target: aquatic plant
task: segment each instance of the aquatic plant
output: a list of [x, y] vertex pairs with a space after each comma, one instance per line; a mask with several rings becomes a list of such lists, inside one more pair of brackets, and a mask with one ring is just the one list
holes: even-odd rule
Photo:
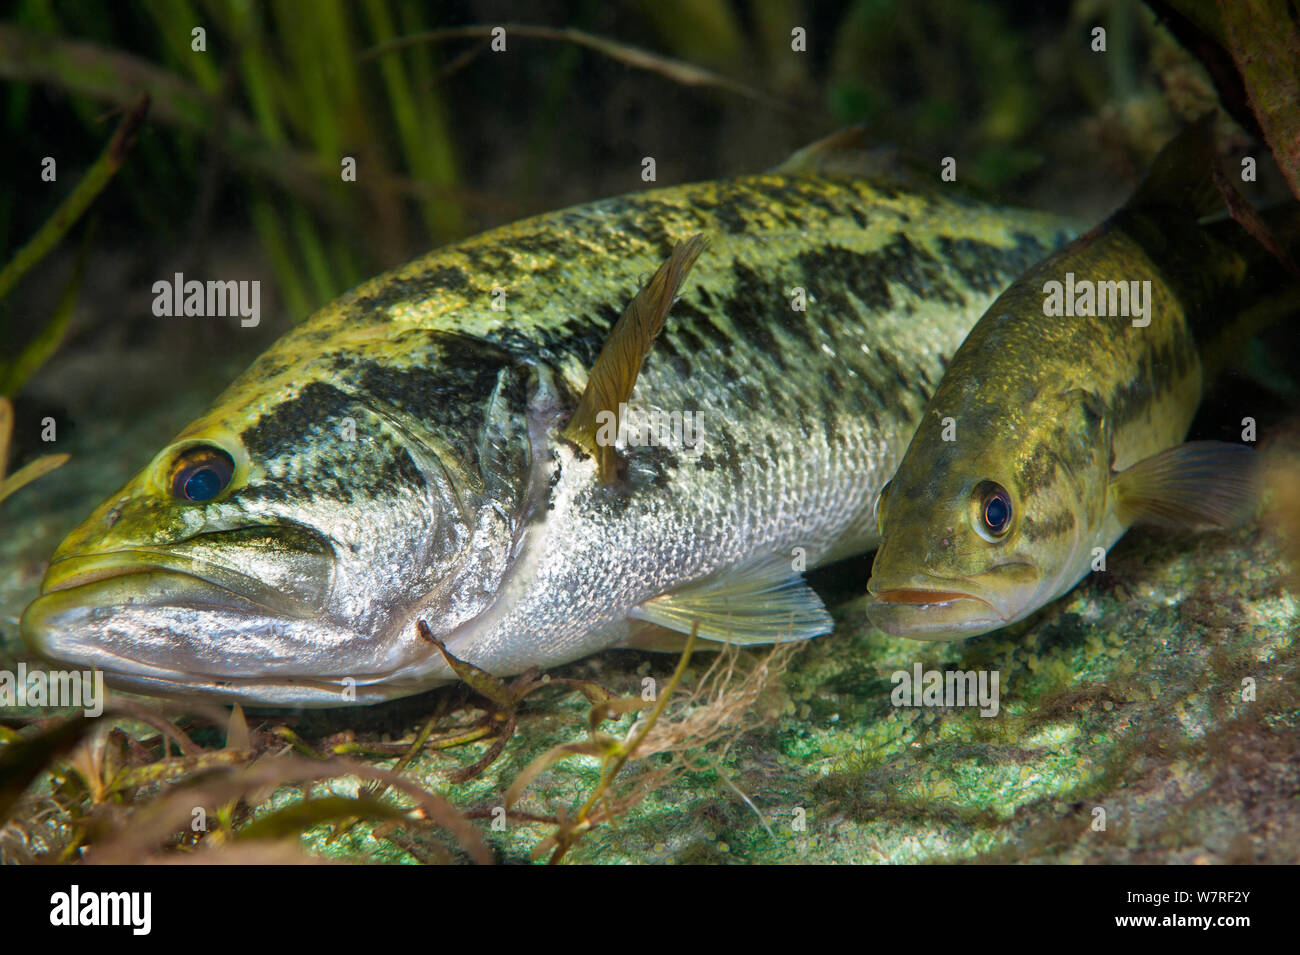
[[0, 503], [25, 485], [56, 469], [68, 460], [69, 455], [62, 453], [42, 456], [30, 462], [12, 474], [6, 475], [9, 447], [11, 441], [13, 428], [13, 405], [7, 397], [0, 397]]
[[[82, 216], [122, 166], [148, 111], [149, 99], [143, 95], [123, 117], [109, 143], [74, 188], [37, 232], [0, 270], [0, 305], [25, 275], [52, 251]], [[13, 406], [9, 396], [15, 394], [27, 380], [56, 350], [66, 331], [79, 290], [88, 241], [84, 241], [71, 277], [50, 318], [34, 338], [11, 358], [0, 361], [0, 503], [22, 487], [65, 463], [69, 456], [61, 453], [41, 456], [10, 475], [6, 474], [14, 421]]]
[[[712, 769], [751, 808], [755, 808], [719, 767], [729, 745], [745, 733], [767, 722], [775, 712], [770, 700], [794, 648], [793, 644], [776, 644], [767, 655], [741, 669], [736, 645], [726, 644], [689, 694], [675, 696], [695, 647], [697, 623], [667, 684], [650, 697], [631, 697], [594, 703], [589, 713], [587, 740], [558, 745], [537, 757], [512, 781], [504, 800], [507, 812], [517, 804], [533, 781], [559, 761], [579, 756], [596, 757], [600, 762], [600, 780], [578, 806], [560, 810], [551, 818], [531, 816], [532, 821], [550, 821], [555, 831], [532, 849], [534, 859], [549, 853], [552, 865], [561, 861], [572, 846], [596, 825], [613, 822], [652, 793], [687, 771]], [[601, 725], [629, 713], [642, 713], [652, 701], [650, 713], [635, 720], [622, 737], [600, 730]], [[616, 781], [629, 761], [647, 759], [664, 754], [671, 758], [653, 765], [616, 787]]]
[[[74, 38], [90, 19], [39, 1], [24, 4], [14, 23], [0, 25], [0, 78], [46, 84], [94, 102], [124, 108], [135, 90], [147, 89], [154, 100], [153, 119], [177, 133], [180, 150], [191, 160], [199, 148], [208, 155], [201, 181], [183, 189], [173, 159], [159, 142], [148, 143], [143, 158], [150, 179], [174, 195], [201, 193], [200, 219], [209, 220], [218, 179], [227, 168], [241, 173], [251, 221], [291, 314], [300, 319], [371, 274], [466, 233], [469, 212], [505, 207], [516, 213], [536, 209], [465, 187], [461, 180], [453, 125], [442, 84], [487, 49], [495, 25], [430, 30], [429, 14], [416, 5], [375, 1], [357, 5], [330, 0], [305, 18], [294, 4], [247, 5], [227, 2], [187, 2], [151, 3], [107, 17], [136, 47], [135, 51]], [[677, 84], [713, 86], [776, 104], [753, 87], [689, 63], [576, 29], [510, 24], [511, 35], [558, 40], [666, 77]], [[439, 64], [435, 44], [450, 40], [478, 40], [447, 64]], [[416, 238], [409, 206], [422, 222], [424, 234]], [[363, 247], [353, 240], [362, 232], [377, 238]], [[530, 166], [537, 166], [537, 143], [530, 151]], [[95, 115], [83, 107], [79, 112], [88, 124]]]
[[[723, 650], [686, 693], [682, 688], [693, 646], [687, 645], [670, 680], [651, 696], [620, 697], [590, 681], [529, 674], [503, 681], [445, 654], [471, 692], [487, 702], [478, 718], [472, 712], [483, 703], [441, 693], [434, 713], [410, 739], [388, 743], [351, 734], [313, 744], [292, 729], [293, 717], [265, 718], [250, 728], [242, 710], [190, 703], [182, 710], [116, 698], [105, 708], [104, 719], [42, 717], [0, 721], [0, 862], [81, 861], [103, 863], [147, 863], [187, 856], [193, 861], [304, 862], [301, 835], [317, 826], [332, 825], [331, 842], [368, 821], [372, 834], [425, 862], [490, 861], [491, 855], [472, 820], [495, 819], [496, 809], [456, 809], [447, 798], [414, 782], [405, 772], [414, 757], [485, 742], [487, 750], [469, 764], [445, 772], [453, 786], [482, 774], [517, 736], [518, 706], [540, 688], [565, 688], [590, 701], [586, 740], [561, 745], [531, 760], [506, 788], [505, 811], [511, 818], [555, 827], [533, 852], [559, 862], [582, 835], [608, 823], [687, 771], [720, 771], [728, 747], [743, 734], [772, 718], [774, 694], [793, 647], [786, 645], [746, 662], [734, 646]], [[587, 755], [600, 759], [601, 779], [575, 810], [540, 815], [516, 808], [526, 790], [558, 760]], [[619, 737], [600, 730], [602, 723], [650, 710]], [[329, 782], [348, 779], [364, 784], [354, 795], [340, 794]], [[355, 759], [400, 756], [389, 770]], [[453, 850], [422, 834], [435, 831], [451, 835]], [[272, 801], [273, 793], [288, 786], [298, 797]], [[645, 765], [632, 778], [621, 778], [631, 762]]]
[[[0, 861], [84, 861], [115, 864], [158, 861], [162, 854], [223, 851], [232, 844], [277, 843], [269, 860], [246, 850], [239, 861], [283, 861], [288, 854], [283, 842], [313, 825], [351, 818], [402, 819], [406, 826], [436, 825], [451, 833], [471, 860], [485, 862], [491, 858], [476, 831], [446, 800], [393, 772], [343, 759], [319, 760], [295, 756], [275, 735], [259, 729], [250, 731], [238, 705], [229, 714], [217, 707], [186, 706], [210, 726], [226, 725], [225, 745], [201, 747], [178, 721], [159, 710], [119, 700], [104, 711], [117, 725], [82, 718], [34, 720], [27, 734], [0, 725]], [[341, 776], [376, 782], [397, 791], [413, 805], [401, 809], [364, 794], [352, 797], [335, 794], [304, 798], [289, 806], [254, 816], [252, 810], [277, 787], [330, 780]], [[144, 725], [158, 732], [144, 737], [123, 728]], [[23, 796], [34, 780], [47, 773], [46, 782]]]
[[[24, 276], [50, 253], [80, 219], [121, 168], [135, 141], [149, 108], [148, 95], [139, 97], [123, 117], [104, 150], [32, 238], [16, 252], [0, 271], [0, 304], [4, 303]], [[0, 396], [11, 397], [56, 350], [66, 331], [78, 294], [90, 235], [88, 231], [70, 278], [50, 318], [26, 346], [0, 362]], [[0, 480], [3, 476], [7, 447], [12, 427], [12, 407], [6, 404], [8, 411], [0, 416]], [[0, 485], [0, 500], [39, 474], [35, 468], [24, 480], [5, 489]], [[45, 464], [45, 470], [58, 466]]]

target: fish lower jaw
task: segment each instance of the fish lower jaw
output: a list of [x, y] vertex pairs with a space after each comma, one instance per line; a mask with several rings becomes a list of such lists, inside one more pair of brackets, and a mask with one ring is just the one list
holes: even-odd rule
[[115, 654], [101, 646], [83, 646], [74, 651], [44, 647], [30, 631], [24, 634], [30, 646], [44, 657], [65, 665], [102, 671], [106, 683], [114, 689], [149, 697], [179, 700], [206, 700], [255, 706], [323, 708], [375, 704], [435, 687], [452, 681], [425, 677], [416, 684], [407, 684], [388, 675], [360, 677], [298, 676], [283, 675], [237, 676], [198, 673], [170, 668]]
[[[433, 648], [418, 647], [419, 654], [395, 652], [391, 658], [362, 653], [373, 639], [340, 631], [293, 632], [294, 619], [266, 617], [264, 609], [199, 578], [152, 569], [143, 572], [70, 576], [26, 607], [20, 623], [22, 639], [35, 654], [62, 667], [101, 670], [110, 687], [142, 695], [180, 699], [206, 699], [250, 705], [324, 707], [377, 703], [448, 682], [423, 672]], [[324, 643], [329, 637], [337, 642], [333, 659]]]
[[98, 584], [128, 595], [133, 588], [147, 588], [154, 582], [168, 580], [185, 590], [190, 598], [199, 603], [257, 608], [273, 613], [306, 616], [317, 610], [314, 601], [307, 601], [231, 569], [148, 551], [122, 550], [61, 558], [50, 564], [42, 581], [41, 598], [63, 595], [70, 598], [72, 592], [88, 592]]
[[1010, 623], [990, 604], [981, 598], [955, 592], [910, 590], [872, 590], [867, 616], [877, 628], [890, 635], [920, 640], [953, 642], [996, 630]]
[[240, 703], [246, 706], [276, 708], [288, 707], [321, 709], [377, 704], [442, 685], [447, 681], [426, 682], [413, 688], [387, 682], [354, 685], [348, 682], [306, 678], [294, 679], [217, 679], [201, 680], [186, 674], [162, 672], [157, 676], [141, 672], [106, 671], [105, 679], [110, 687], [145, 696], [181, 700], [202, 699], [225, 703]]

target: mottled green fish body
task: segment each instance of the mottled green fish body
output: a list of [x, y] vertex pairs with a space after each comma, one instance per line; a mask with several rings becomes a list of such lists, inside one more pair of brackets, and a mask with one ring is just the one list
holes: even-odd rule
[[883, 538], [870, 579], [872, 621], [890, 633], [926, 639], [957, 639], [993, 630], [1025, 617], [1069, 590], [1090, 573], [1105, 570], [1105, 553], [1137, 520], [1183, 528], [1226, 528], [1245, 520], [1256, 504], [1250, 446], [1216, 442], [1183, 443], [1201, 400], [1208, 368], [1217, 364], [1236, 317], [1277, 292], [1282, 268], [1230, 221], [1201, 222], [1223, 203], [1211, 182], [1213, 143], [1203, 122], [1167, 146], [1134, 198], [1106, 222], [1029, 270], [999, 297], [957, 351], [878, 507]]

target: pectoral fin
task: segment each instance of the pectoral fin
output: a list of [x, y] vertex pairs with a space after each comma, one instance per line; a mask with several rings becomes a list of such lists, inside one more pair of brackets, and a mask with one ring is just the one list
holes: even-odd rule
[[[624, 649], [669, 653], [680, 655], [684, 650], [689, 638], [689, 634], [685, 634], [642, 620], [629, 621], [631, 630], [628, 636], [612, 646]], [[697, 642], [697, 650], [721, 649], [721, 647], [703, 647]]]
[[699, 622], [698, 639], [747, 645], [796, 641], [831, 632], [833, 623], [821, 600], [783, 558], [768, 559], [739, 565], [670, 593], [652, 599], [633, 610], [630, 616], [686, 634]]
[[578, 406], [561, 435], [597, 459], [599, 478], [606, 484], [613, 483], [617, 473], [616, 450], [611, 442], [597, 440], [604, 423], [612, 422], [612, 433], [617, 434], [619, 408], [631, 395], [638, 375], [655, 338], [663, 328], [668, 313], [690, 269], [707, 243], [704, 235], [698, 234], [676, 246], [671, 254], [634, 298], [615, 324], [592, 369]]
[[1127, 523], [1143, 522], [1181, 529], [1225, 529], [1238, 526], [1250, 518], [1259, 499], [1260, 479], [1255, 453], [1247, 445], [1208, 441], [1197, 441], [1175, 446], [1148, 457], [1115, 476], [1113, 480], [1117, 503], [1117, 515]]

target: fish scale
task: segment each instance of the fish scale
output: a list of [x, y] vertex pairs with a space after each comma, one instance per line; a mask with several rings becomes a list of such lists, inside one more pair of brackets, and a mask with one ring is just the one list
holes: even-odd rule
[[[997, 291], [1074, 233], [1066, 219], [884, 178], [829, 178], [779, 173], [654, 190], [543, 215], [449, 246], [360, 286], [283, 336], [144, 469], [64, 541], [22, 626], [29, 643], [48, 656], [102, 665], [111, 681], [138, 690], [312, 705], [396, 697], [454, 678], [439, 655], [414, 632], [422, 617], [455, 655], [499, 675], [566, 662], [632, 638], [645, 622], [721, 599], [761, 617], [773, 592], [803, 600], [811, 622], [830, 619], [790, 567], [793, 548], [803, 548], [808, 567], [867, 550], [876, 543], [871, 503], [898, 460], [949, 357]], [[699, 415], [703, 447], [692, 450], [671, 434], [663, 445], [619, 447], [623, 467], [616, 487], [596, 481], [594, 460], [559, 436], [619, 313], [680, 240], [702, 232], [710, 243], [690, 270], [626, 405], [633, 416], [657, 410]], [[197, 449], [215, 449], [234, 463], [228, 485], [209, 502], [182, 501], [166, 493]], [[240, 529], [295, 527], [294, 546], [271, 555]], [[283, 580], [287, 560], [297, 602], [270, 614], [270, 575]], [[806, 311], [791, 308], [797, 288], [806, 294]], [[202, 561], [184, 547], [201, 537]], [[733, 577], [751, 586], [728, 592]]]

